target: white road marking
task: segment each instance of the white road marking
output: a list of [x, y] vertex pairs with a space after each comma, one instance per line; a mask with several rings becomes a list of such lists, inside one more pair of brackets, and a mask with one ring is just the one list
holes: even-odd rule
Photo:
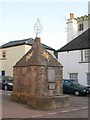
[[88, 109], [88, 106], [84, 107], [73, 109], [70, 111], [76, 111], [81, 110]]
[[88, 106], [84, 107], [81, 108], [83, 109], [88, 109]]
[[32, 116], [32, 118], [39, 117], [45, 116], [43, 115], [34, 115], [36, 116]]
[[75, 108], [75, 109], [70, 110], [72, 111], [77, 111], [82, 109], [79, 108]]
[[63, 113], [70, 112], [70, 110], [66, 110], [64, 111], [60, 111], [60, 113]]
[[66, 113], [76, 111], [81, 110], [88, 109], [88, 106], [84, 107], [78, 108], [75, 108], [70, 110], [66, 110], [57, 112], [50, 113], [43, 115], [38, 115], [32, 116], [32, 118], [41, 117], [53, 115], [62, 113]]
[[58, 113], [59, 112], [55, 112], [51, 113], [46, 114], [48, 115], [53, 115]]

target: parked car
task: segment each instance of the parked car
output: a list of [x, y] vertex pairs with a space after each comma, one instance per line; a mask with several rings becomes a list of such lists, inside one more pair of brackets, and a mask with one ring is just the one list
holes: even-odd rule
[[10, 76], [0, 76], [0, 89], [7, 90], [13, 90], [13, 78]]
[[63, 81], [63, 93], [68, 93], [73, 94], [77, 96], [82, 95], [87, 95], [89, 92], [89, 88], [87, 88], [87, 87], [80, 84], [79, 83], [79, 82], [75, 80], [71, 80], [65, 79]]
[[90, 85], [86, 86], [89, 90], [89, 95], [90, 93]]

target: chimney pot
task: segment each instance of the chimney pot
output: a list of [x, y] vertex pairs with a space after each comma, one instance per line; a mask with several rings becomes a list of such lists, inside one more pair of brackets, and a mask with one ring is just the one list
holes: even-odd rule
[[74, 19], [74, 14], [72, 13], [70, 13], [70, 18], [71, 20]]

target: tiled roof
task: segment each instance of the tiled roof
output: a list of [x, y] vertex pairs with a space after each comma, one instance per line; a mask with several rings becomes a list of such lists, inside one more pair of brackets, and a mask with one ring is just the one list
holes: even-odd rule
[[64, 46], [58, 50], [56, 51], [58, 52], [71, 51], [76, 50], [89, 49], [90, 49], [90, 28], [87, 29], [87, 30], [77, 37], [68, 43]]
[[[2, 45], [1, 47], [0, 45], [0, 48], [6, 48], [15, 46], [24, 45], [24, 44], [32, 46], [35, 40], [33, 38], [29, 38], [27, 39], [21, 40], [11, 41], [7, 43]], [[55, 51], [56, 50], [52, 48], [44, 44], [43, 44], [45, 49], [51, 50]]]

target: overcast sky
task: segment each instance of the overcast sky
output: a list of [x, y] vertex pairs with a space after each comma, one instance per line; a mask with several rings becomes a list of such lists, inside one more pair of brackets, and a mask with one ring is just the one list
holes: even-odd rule
[[67, 43], [67, 41], [66, 22], [69, 17], [70, 12], [71, 13], [74, 13], [75, 18], [89, 14], [88, 13], [88, 1], [90, 0], [71, 0], [74, 2], [72, 2], [69, 0], [59, 1], [61, 0], [53, 0], [45, 2], [46, 1], [42, 2], [40, 0], [36, 2], [37, 1], [33, 0], [33, 2], [30, 0], [16, 0], [12, 2], [11, 0], [2, 0], [0, 3], [0, 41], [0, 45], [1, 45], [9, 41], [26, 39], [27, 38], [35, 38], [35, 33], [33, 29], [37, 19], [38, 17], [41, 23], [43, 28], [43, 29], [40, 35], [41, 39], [41, 42], [47, 45], [52, 47], [57, 50], [58, 49]]

